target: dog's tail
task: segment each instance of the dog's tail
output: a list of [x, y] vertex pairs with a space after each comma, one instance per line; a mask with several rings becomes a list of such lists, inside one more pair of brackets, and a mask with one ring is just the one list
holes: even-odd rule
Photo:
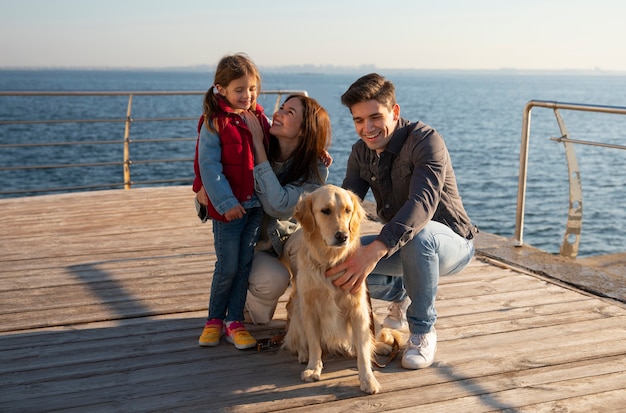
[[403, 339], [403, 335], [401, 332], [388, 328], [382, 328], [377, 334], [375, 342], [375, 351], [376, 355], [388, 355], [385, 364], [378, 362], [374, 357], [373, 362], [377, 367], [382, 368], [386, 367], [389, 363], [395, 359], [400, 350], [400, 343]]

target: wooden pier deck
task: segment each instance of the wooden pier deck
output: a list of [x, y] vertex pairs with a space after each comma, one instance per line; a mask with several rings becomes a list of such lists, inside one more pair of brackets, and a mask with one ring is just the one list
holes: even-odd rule
[[[398, 411], [417, 412], [617, 412], [626, 407], [626, 310], [624, 304], [624, 276], [605, 276], [599, 270], [554, 259], [529, 247], [511, 248], [504, 239], [482, 232], [476, 241], [479, 253], [473, 263], [460, 274], [442, 277], [437, 300], [439, 345], [434, 365], [417, 372], [401, 369], [399, 359], [375, 373], [384, 390], [377, 395], [364, 395], [359, 389], [355, 359], [326, 358], [322, 381], [304, 384], [299, 377], [302, 367], [293, 356], [281, 351], [236, 350], [226, 342], [215, 348], [201, 348], [196, 343], [204, 321], [214, 262], [210, 224], [201, 224], [194, 214], [193, 195], [187, 186], [106, 191], [0, 200], [0, 412], [301, 412], [364, 412]], [[283, 331], [285, 314], [283, 301], [271, 325], [249, 327], [258, 339]], [[600, 274], [601, 282], [589, 287], [589, 280], [582, 280], [583, 291], [575, 288], [576, 278], [591, 273]], [[382, 317], [387, 305], [374, 299], [375, 312]], [[515, 262], [527, 268], [518, 270]]]

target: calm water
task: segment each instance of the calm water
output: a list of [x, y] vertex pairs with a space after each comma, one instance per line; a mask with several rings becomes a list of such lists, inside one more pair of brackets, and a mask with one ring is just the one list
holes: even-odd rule
[[[402, 73], [380, 71], [396, 84], [402, 115], [412, 120], [421, 120], [437, 129], [444, 137], [449, 147], [466, 208], [474, 222], [483, 230], [511, 238], [514, 232], [522, 116], [524, 105], [531, 99], [619, 106], [625, 106], [626, 76], [536, 75], [504, 73], [480, 73], [424, 72]], [[550, 252], [558, 252], [565, 226], [568, 202], [568, 174], [562, 145], [548, 139], [560, 135], [553, 111], [536, 107], [532, 113], [531, 141], [524, 241]], [[583, 185], [583, 233], [579, 256], [624, 251], [626, 231], [626, 210], [623, 206], [626, 193], [623, 186], [626, 176], [626, 152], [580, 145], [576, 147]], [[0, 71], [0, 90], [205, 90], [211, 82], [212, 74], [195, 72], [77, 71]], [[263, 73], [263, 89], [304, 89], [330, 111], [333, 128], [331, 183], [341, 184], [351, 144], [357, 139], [348, 111], [339, 102], [340, 95], [361, 74], [301, 74]], [[76, 98], [69, 104], [67, 98], [0, 98], [0, 119], [20, 119], [125, 117], [127, 101], [126, 97]], [[46, 125], [0, 125], [0, 144], [54, 140], [122, 139], [123, 127], [119, 124], [101, 125], [75, 125], [71, 128]], [[109, 171], [95, 170], [87, 173], [68, 170], [49, 170], [41, 174], [0, 171], [0, 185], [5, 188], [78, 185], [110, 180], [111, 173], [122, 180], [120, 168]], [[571, 137], [626, 145], [626, 116], [590, 114], [561, 111]], [[0, 166], [17, 165], [23, 162], [44, 164], [63, 163], [67, 159], [83, 162], [101, 160], [102, 145], [85, 145], [75, 149], [55, 147], [29, 152], [1, 149]], [[134, 97], [132, 117], [177, 116], [198, 116], [201, 111], [201, 97]], [[177, 124], [135, 123], [132, 127], [133, 138], [194, 137], [195, 122], [181, 122]], [[133, 159], [192, 157], [194, 142], [182, 142], [165, 145], [147, 145], [133, 151]], [[177, 178], [192, 174], [191, 168], [173, 164], [165, 167], [134, 166], [133, 178], [139, 180]], [[106, 146], [116, 160], [121, 159], [121, 147], [118, 153]], [[261, 102], [269, 111], [273, 106], [273, 100]]]

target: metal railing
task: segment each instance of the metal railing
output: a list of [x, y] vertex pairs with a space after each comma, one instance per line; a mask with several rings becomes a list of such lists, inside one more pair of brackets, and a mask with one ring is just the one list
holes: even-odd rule
[[594, 112], [626, 115], [626, 107], [595, 105], [549, 101], [531, 100], [525, 106], [523, 114], [518, 191], [514, 242], [516, 246], [523, 246], [523, 233], [528, 162], [528, 154], [530, 139], [531, 111], [533, 107], [540, 107], [553, 109], [561, 134], [560, 138], [550, 138], [553, 140], [564, 144], [569, 176], [569, 200], [568, 217], [563, 241], [560, 250], [560, 256], [575, 258], [578, 252], [582, 227], [582, 214], [583, 210], [582, 187], [579, 168], [573, 144], [579, 144], [626, 150], [626, 146], [591, 141], [570, 139], [566, 126], [560, 114], [558, 109], [577, 111]]
[[[131, 165], [184, 162], [189, 163], [193, 161], [193, 157], [166, 159], [154, 159], [132, 160], [131, 155], [131, 145], [135, 145], [147, 143], [157, 143], [195, 141], [197, 137], [154, 138], [135, 140], [131, 139], [131, 127], [132, 123], [148, 122], [196, 121], [199, 115], [192, 116], [158, 117], [132, 118], [133, 97], [140, 96], [166, 96], [203, 95], [206, 91], [22, 91], [0, 91], [0, 97], [88, 97], [127, 96], [128, 100], [125, 117], [113, 118], [81, 119], [53, 119], [9, 120], [0, 120], [0, 125], [39, 125], [119, 123], [124, 125], [123, 139], [107, 140], [102, 139], [55, 142], [29, 143], [0, 143], [0, 150], [17, 149], [27, 149], [37, 147], [72, 147], [82, 145], [123, 145], [123, 158], [118, 161], [79, 163], [67, 163], [36, 165], [23, 164], [10, 166], [0, 164], [0, 171], [24, 171], [69, 168], [122, 166], [123, 181], [103, 183], [90, 185], [57, 187], [53, 188], [22, 188], [14, 190], [0, 190], [0, 195], [10, 195], [33, 194], [122, 187], [129, 190], [133, 185], [180, 184], [191, 182], [190, 177], [154, 180], [133, 181], [131, 177]], [[308, 94], [303, 90], [263, 90], [260, 95], [269, 96], [275, 95], [276, 99], [271, 111], [266, 111], [269, 116], [278, 109], [283, 98], [292, 94]], [[48, 115], [53, 111], [47, 110]]]

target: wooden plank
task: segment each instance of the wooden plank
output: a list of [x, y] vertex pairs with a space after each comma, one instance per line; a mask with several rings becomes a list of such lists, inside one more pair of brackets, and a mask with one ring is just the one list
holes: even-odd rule
[[[125, 351], [111, 348], [112, 353], [118, 355], [117, 360], [106, 354], [100, 355], [101, 361], [90, 359], [88, 355], [94, 353], [87, 348], [83, 350], [89, 361], [79, 359], [77, 364], [71, 364], [57, 391], [67, 388], [84, 396], [90, 390], [97, 392], [117, 382], [116, 377], [128, 370], [136, 373], [140, 371], [143, 378], [136, 383], [125, 381], [125, 387], [132, 383], [137, 393], [142, 387], [153, 388], [141, 380], [167, 379], [170, 374], [172, 380], [180, 380], [179, 374], [194, 382], [210, 384], [217, 394], [223, 388], [238, 389], [239, 376], [253, 375], [255, 371], [262, 371], [274, 388], [298, 384], [300, 368], [292, 357], [275, 353], [270, 355], [247, 352], [243, 355], [232, 348], [224, 346], [214, 349], [198, 349], [188, 342], [197, 336], [197, 326], [185, 344], [181, 337], [172, 336], [174, 343], [170, 343], [165, 336], [165, 343], [147, 343], [143, 346], [129, 339], [116, 343], [124, 348], [135, 349], [140, 346], [142, 351], [134, 356], [127, 355]], [[455, 344], [466, 350], [457, 352], [444, 337], [442, 341], [436, 367], [423, 372], [406, 372], [406, 378], [392, 378], [395, 391], [405, 386], [412, 387], [416, 385], [413, 375], [420, 373], [420, 387], [440, 382], [442, 371], [451, 376], [483, 377], [504, 372], [516, 371], [509, 369], [532, 366], [531, 371], [546, 365], [567, 363], [576, 353], [572, 349], [583, 347], [593, 349], [587, 356], [591, 360], [595, 360], [623, 342], [625, 334], [615, 336], [615, 340], [599, 345], [596, 332], [591, 330], [590, 335], [595, 341], [572, 341], [570, 345], [559, 348], [555, 344], [563, 338], [541, 332], [541, 336], [550, 336], [540, 344], [530, 336], [531, 350], [538, 344], [551, 349], [551, 353], [541, 357], [547, 361], [538, 362], [529, 358], [525, 351], [529, 343], [520, 342], [515, 335], [510, 335], [510, 340], [500, 338], [495, 341], [506, 351], [498, 353], [498, 358], [484, 359], [485, 352], [492, 348], [490, 340], [494, 340], [493, 336], [470, 340], [453, 340]], [[338, 363], [326, 361], [327, 367], [345, 382], [350, 375], [355, 386], [354, 361], [348, 361], [351, 371], [345, 373], [346, 363], [339, 360], [343, 373], [332, 370]], [[198, 357], [189, 353], [201, 353], [209, 356], [210, 376], [198, 371]], [[59, 366], [49, 367], [49, 376], [38, 380], [44, 383], [49, 383], [59, 379]], [[232, 372], [232, 362], [242, 357], [246, 358], [236, 372]], [[110, 348], [108, 344], [92, 339], [89, 345]], [[154, 363], [152, 356], [169, 355], [166, 361]], [[468, 354], [467, 347], [475, 348], [483, 357], [477, 359], [474, 354]], [[68, 348], [64, 351], [67, 357], [75, 358], [75, 349]], [[323, 381], [326, 386], [340, 385], [327, 381], [334, 377], [331, 373]], [[38, 374], [45, 374], [44, 365], [33, 366]], [[58, 360], [62, 355], [46, 355], [47, 360]], [[614, 361], [610, 365], [623, 369], [619, 362]], [[266, 370], [270, 366], [277, 371], [272, 374]], [[597, 330], [604, 331], [607, 325], [600, 325]], [[291, 372], [291, 379], [285, 377], [286, 370]], [[587, 367], [586, 371], [605, 373]], [[579, 330], [587, 330], [589, 325], [582, 325]], [[476, 345], [480, 341], [486, 341], [488, 345]], [[190, 384], [185, 380], [184, 385], [187, 390]], [[247, 380], [244, 386], [249, 387], [251, 382]], [[217, 374], [223, 374], [215, 383]], [[75, 379], [79, 382], [68, 387]], [[624, 357], [615, 353], [612, 357]], [[297, 366], [295, 372], [290, 365]], [[613, 337], [614, 329], [608, 335]], [[396, 367], [395, 372], [402, 372]]]
[[[367, 396], [359, 390], [355, 360], [327, 356], [321, 382], [303, 383], [299, 378], [302, 367], [292, 355], [277, 351], [239, 351], [226, 343], [214, 348], [199, 348], [196, 343], [204, 321], [214, 261], [210, 226], [197, 221], [189, 188], [151, 188], [137, 190], [55, 195], [25, 199], [0, 200], [0, 318], [0, 411], [23, 412], [70, 411], [309, 411], [316, 408], [325, 411], [488, 411], [492, 410], [531, 411], [567, 410], [575, 411], [617, 411], [625, 402], [626, 309], [618, 303], [550, 282], [549, 277], [519, 272], [479, 255], [462, 273], [441, 278], [437, 301], [439, 346], [434, 365], [427, 369], [412, 372], [401, 368], [399, 359], [375, 373], [383, 386], [383, 393]], [[257, 338], [270, 336], [284, 330], [286, 294], [271, 325], [249, 327]], [[483, 233], [476, 244], [490, 253], [500, 250], [506, 261], [521, 251], [504, 252], [506, 242]], [[372, 300], [380, 321], [387, 313], [387, 302]], [[368, 222], [368, 231], [375, 231], [380, 225]]]
[[621, 274], [616, 276], [611, 269], [605, 269], [600, 266], [593, 266], [585, 265], [585, 261], [579, 261], [547, 253], [528, 245], [514, 247], [512, 241], [489, 234], [481, 234], [477, 239], [477, 245], [483, 255], [496, 258], [501, 261], [518, 267], [550, 279], [556, 280], [599, 296], [603, 296], [621, 303], [626, 303], [626, 277]]

